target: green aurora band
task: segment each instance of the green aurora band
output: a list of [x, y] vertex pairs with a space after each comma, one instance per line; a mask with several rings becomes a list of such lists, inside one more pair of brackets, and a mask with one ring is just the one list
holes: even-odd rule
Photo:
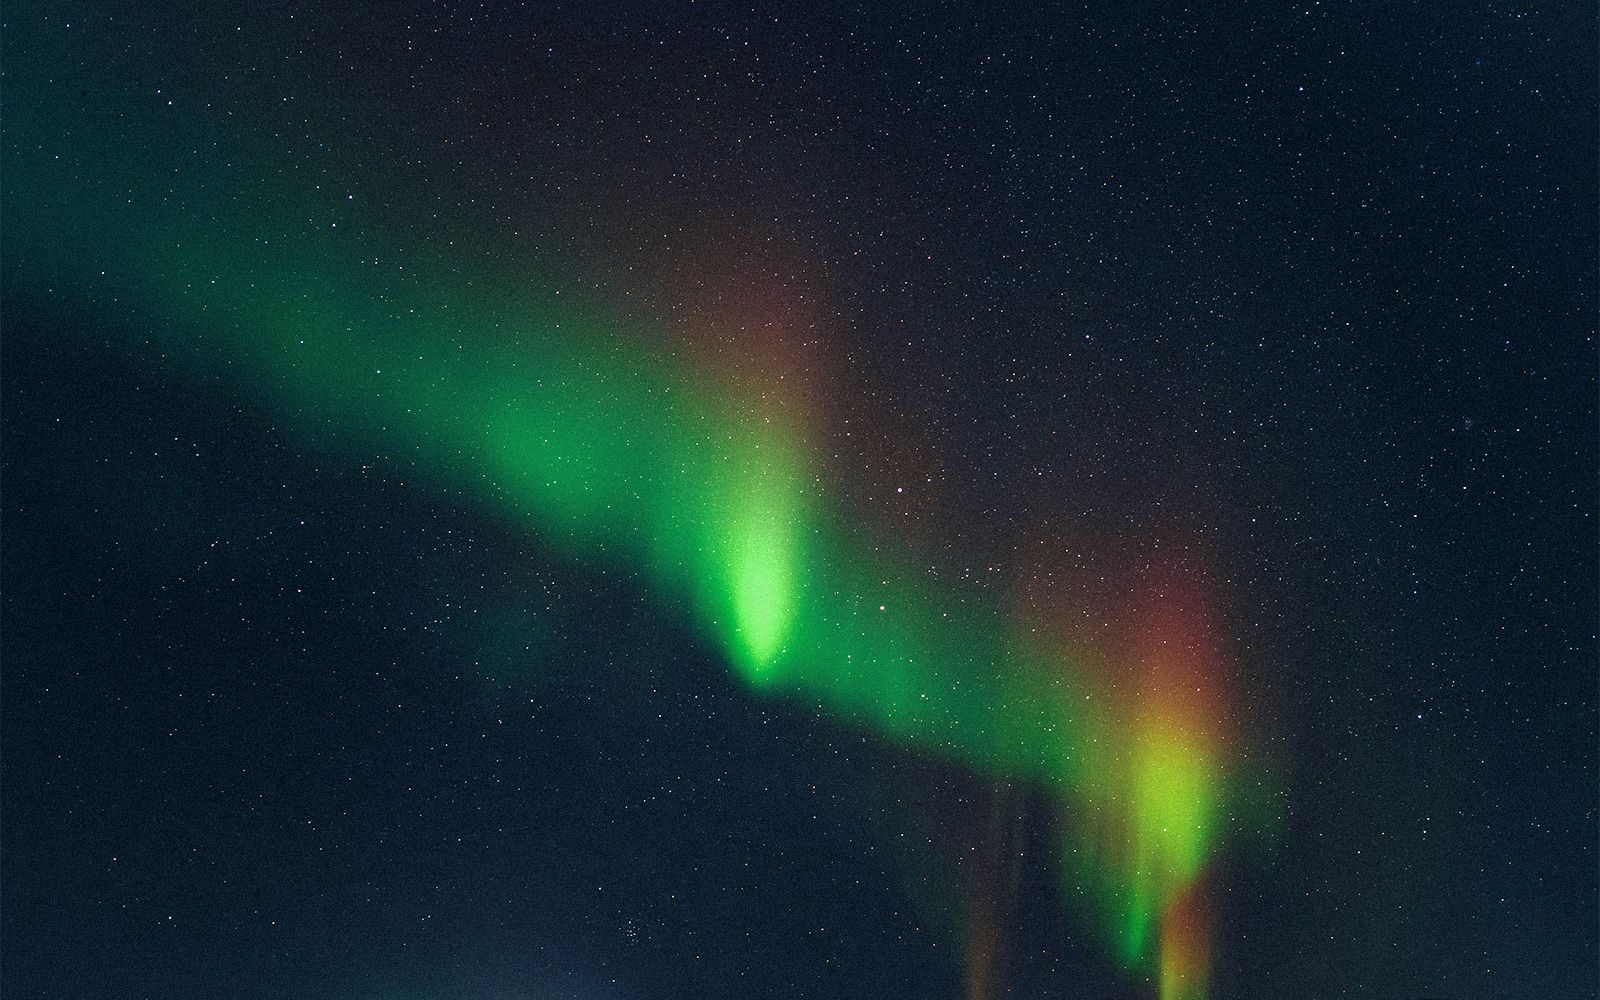
[[266, 406], [313, 446], [351, 456], [385, 453], [394, 471], [490, 504], [572, 560], [629, 569], [665, 604], [689, 616], [752, 689], [811, 700], [842, 720], [1002, 780], [1023, 780], [1061, 802], [1063, 887], [1086, 898], [1094, 930], [1129, 972], [1160, 977], [1162, 997], [1204, 997], [1207, 987], [1196, 944], [1159, 940], [1176, 907], [1202, 877], [1225, 834], [1265, 787], [1224, 739], [1217, 704], [1192, 706], [1169, 690], [1147, 697], [1105, 682], [1105, 667], [1046, 643], [986, 593], [941, 587], [893, 554], [894, 545], [849, 524], [826, 491], [802, 410], [778, 393], [754, 391], [649, 343], [641, 332], [522, 276], [497, 276], [451, 240], [382, 236], [383, 227], [310, 223], [340, 197], [324, 172], [230, 169], [201, 170], [184, 161], [185, 135], [131, 152], [116, 135], [39, 126], [37, 145], [14, 117], [7, 154], [5, 277], [8, 301], [112, 331], [140, 331], [126, 346], [147, 360]]

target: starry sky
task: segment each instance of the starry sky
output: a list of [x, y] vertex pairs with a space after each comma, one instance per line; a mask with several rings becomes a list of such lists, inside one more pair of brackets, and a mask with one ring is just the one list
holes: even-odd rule
[[815, 5], [255, 4], [9, 4], [0, 20], [0, 989], [7, 997], [603, 998], [1571, 998], [1600, 991], [1596, 655], [1597, 36], [1592, 11], [1498, 5]]

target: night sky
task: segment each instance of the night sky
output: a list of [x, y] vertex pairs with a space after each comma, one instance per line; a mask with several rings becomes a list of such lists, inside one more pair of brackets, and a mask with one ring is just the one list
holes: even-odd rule
[[218, 3], [8, 3], [0, 17], [0, 290], [0, 990], [8, 998], [1107, 998], [1583, 998], [1600, 994], [1597, 844], [1597, 30], [1585, 4], [833, 5], [256, 4]]

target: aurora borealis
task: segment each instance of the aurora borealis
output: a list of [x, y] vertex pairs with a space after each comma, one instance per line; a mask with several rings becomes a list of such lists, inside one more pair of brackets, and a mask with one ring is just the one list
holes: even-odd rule
[[[30, 10], [8, 14], [4, 240], [8, 340], [19, 323], [77, 330], [74, 348], [212, 415], [218, 433], [279, 435], [308, 476], [374, 475], [423, 507], [470, 519], [512, 562], [532, 561], [545, 595], [490, 586], [465, 575], [427, 583], [396, 562], [373, 570], [382, 582], [319, 612], [322, 645], [291, 638], [308, 670], [354, 680], [393, 674], [467, 679], [497, 707], [428, 737], [430, 748], [487, 740], [513, 714], [562, 703], [546, 678], [606, 686], [537, 726], [511, 718], [505, 752], [531, 762], [517, 788], [540, 776], [554, 732], [584, 733], [596, 787], [530, 799], [497, 790], [464, 793], [474, 811], [428, 809], [458, 826], [456, 845], [514, 825], [526, 859], [606, 839], [629, 781], [615, 754], [645, 753], [698, 711], [627, 707], [669, 691], [729, 705], [728, 740], [778, 717], [785, 754], [819, 741], [864, 747], [792, 768], [833, 776], [829, 808], [856, 859], [894, 858], [878, 905], [912, 921], [924, 988], [973, 1000], [1001, 995], [1160, 997], [1183, 1000], [1272, 994], [1315, 970], [1326, 917], [1260, 901], [1320, 869], [1321, 837], [1371, 815], [1373, 831], [1403, 811], [1364, 797], [1349, 745], [1319, 733], [1326, 704], [1409, 704], [1416, 687], [1383, 679], [1382, 658], [1341, 608], [1377, 618], [1374, 584], [1357, 599], [1293, 563], [1308, 534], [1321, 551], [1352, 544], [1363, 524], [1322, 493], [1331, 526], [1289, 529], [1300, 476], [1282, 441], [1239, 460], [1256, 429], [1244, 386], [1298, 377], [1135, 331], [1099, 357], [1100, 339], [1117, 339], [1117, 272], [1087, 231], [1024, 255], [995, 237], [948, 244], [917, 236], [915, 166], [876, 177], [850, 128], [751, 125], [750, 110], [788, 107], [779, 70], [748, 103], [681, 97], [707, 62], [656, 37], [658, 23], [613, 53], [623, 23], [507, 18], [490, 56], [452, 45], [487, 29], [427, 10], [351, 24], [325, 12], [272, 15], [261, 26], [224, 12], [153, 13], [122, 21]], [[635, 972], [638, 995], [732, 995], [689, 970], [710, 950], [742, 951], [715, 900], [729, 890], [707, 876], [628, 876], [639, 887], [673, 885], [711, 916], [660, 919], [650, 935], [658, 969]], [[445, 607], [544, 602], [551, 639], [517, 623], [508, 654], [470, 629], [408, 648], [380, 608], [439, 590]], [[587, 926], [604, 878], [573, 871], [520, 876], [542, 915], [494, 917], [499, 884], [448, 904], [437, 885], [427, 893], [457, 915], [456, 940], [521, 923]], [[1462, 749], [1433, 741], [1408, 756], [1424, 821], [1397, 874], [1407, 903], [1460, 896], [1431, 886], [1438, 790]], [[993, 381], [983, 308], [918, 270], [941, 257], [1029, 319], [992, 349], [1057, 361]], [[614, 995], [567, 968], [417, 988], [423, 995]], [[599, 968], [637, 946], [659, 887], [605, 902], [617, 944], [586, 930], [572, 950]], [[1028, 255], [1106, 289], [1068, 319], [1045, 320], [1068, 293], [987, 282]], [[594, 858], [601, 869], [670, 849], [671, 826], [646, 826]], [[736, 801], [685, 823], [729, 838], [765, 807]], [[789, 971], [749, 995], [858, 995]], [[904, 251], [823, 253], [828, 236], [863, 227]], [[1352, 812], [1326, 805], [1319, 759], [1350, 769]], [[409, 944], [384, 919], [354, 925], [375, 956]], [[274, 567], [287, 540], [256, 533], [241, 566]], [[355, 536], [405, 534], [411, 517], [353, 518]], [[352, 984], [374, 960], [360, 955], [321, 987], [291, 984], [305, 996]], [[974, 229], [1004, 201], [989, 186], [960, 210]], [[285, 709], [289, 732], [330, 726], [328, 709]], [[419, 69], [388, 61], [400, 41], [438, 47]], [[1459, 961], [1387, 982], [1464, 982]], [[153, 69], [146, 47], [186, 39], [170, 72]], [[31, 949], [19, 982], [43, 984], [57, 965]], [[847, 922], [852, 904], [812, 904], [797, 919]], [[396, 800], [376, 791], [339, 815], [381, 816]], [[615, 642], [635, 651], [590, 665], [579, 650]], [[199, 651], [183, 672], [247, 670]], [[1163, 264], [1125, 280], [1158, 299]], [[738, 760], [753, 788], [785, 765]], [[972, 412], [973, 443], [937, 415]], [[21, 500], [13, 524], [63, 504]], [[639, 102], [638, 138], [612, 120]], [[929, 345], [913, 364], [894, 361], [900, 343]], [[544, 818], [594, 802], [587, 823]], [[11, 383], [9, 406], [28, 406], [31, 381]], [[1295, 397], [1307, 413], [1326, 398], [1316, 386]], [[275, 717], [292, 686], [260, 697]], [[338, 752], [361, 755], [362, 723]], [[1391, 836], [1349, 832], [1348, 843], [1380, 844]], [[271, 635], [272, 614], [238, 614]], [[776, 865], [788, 831], [755, 865]]]
[[[809, 440], [804, 404], [784, 399], [784, 371], [740, 383], [643, 347], [651, 338], [584, 312], [491, 286], [457, 287], [444, 267], [377, 239], [372, 244], [313, 233], [289, 248], [250, 235], [263, 227], [240, 191], [223, 187], [209, 195], [232, 206], [234, 222], [189, 229], [164, 225], [159, 207], [96, 206], [88, 192], [63, 187], [59, 206], [23, 185], [23, 212], [44, 212], [29, 228], [54, 234], [48, 252], [80, 264], [98, 251], [60, 240], [63, 234], [117, 226], [122, 255], [106, 271], [109, 295], [148, 302], [161, 356], [180, 367], [215, 367], [241, 388], [252, 388], [313, 440], [339, 451], [354, 437], [409, 456], [420, 473], [496, 506], [576, 560], [603, 560], [641, 572], [662, 599], [682, 605], [745, 681], [762, 691], [811, 697], [841, 719], [1004, 780], [1023, 779], [1060, 799], [1068, 821], [1063, 854], [1086, 860], [1070, 877], [1092, 886], [1097, 920], [1116, 957], [1132, 972], [1159, 968], [1163, 996], [1205, 996], [1203, 977], [1168, 953], [1205, 947], [1193, 915], [1176, 913], [1223, 838], [1230, 781], [1264, 782], [1262, 774], [1239, 773], [1234, 747], [1223, 744], [1225, 669], [1197, 600], [1181, 596], [1184, 580], [1165, 581], [1125, 649], [1109, 654], [1040, 644], [1016, 610], [959, 590], [930, 588], [893, 555], [898, 543], [849, 530], [830, 504]], [[405, 285], [363, 276], [366, 260], [404, 259]], [[1157, 942], [1171, 913], [1186, 939]], [[279, 191], [273, 197], [306, 201], [312, 192]]]

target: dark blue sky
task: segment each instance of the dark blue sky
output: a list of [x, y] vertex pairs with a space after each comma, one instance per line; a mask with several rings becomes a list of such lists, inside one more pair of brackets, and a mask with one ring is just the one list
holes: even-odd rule
[[[1225, 856], [1213, 995], [1480, 998], [1593, 996], [1596, 974], [1596, 40], [1593, 12], [1466, 5], [1032, 6], [1004, 12], [941, 3], [753, 11], [720, 4], [556, 12], [487, 4], [255, 8], [227, 3], [116, 12], [78, 4], [11, 4], [0, 18], [4, 81], [6, 172], [32, 175], [156, 98], [243, 118], [279, 139], [262, 162], [347, 161], [352, 177], [407, 176], [407, 193], [369, 192], [390, 227], [430, 240], [471, 229], [503, 255], [614, 282], [686, 219], [776, 232], [838, 303], [830, 348], [871, 392], [834, 415], [935, 441], [948, 519], [914, 526], [1002, 562], [1041, 508], [1090, 533], [1181, 526], [1217, 552], [1252, 713], [1284, 772], [1287, 806], [1276, 849]], [[942, 857], [953, 805], [993, 794], [976, 778], [881, 746], [803, 704], [757, 698], [732, 682], [718, 656], [625, 574], [575, 567], [456, 496], [409, 483], [399, 468], [335, 461], [219, 387], [180, 378], [137, 350], [144, 314], [82, 288], [40, 288], [40, 264], [1, 235], [0, 494], [0, 982], [11, 997], [959, 997], [965, 988]], [[1009, 803], [1026, 821], [1005, 983], [1019, 996], [1147, 996], [1106, 968], [1055, 899], [1039, 805]], [[863, 499], [893, 480], [892, 457], [858, 438], [843, 458]], [[176, 135], [127, 124], [126, 163], [165, 163]]]

